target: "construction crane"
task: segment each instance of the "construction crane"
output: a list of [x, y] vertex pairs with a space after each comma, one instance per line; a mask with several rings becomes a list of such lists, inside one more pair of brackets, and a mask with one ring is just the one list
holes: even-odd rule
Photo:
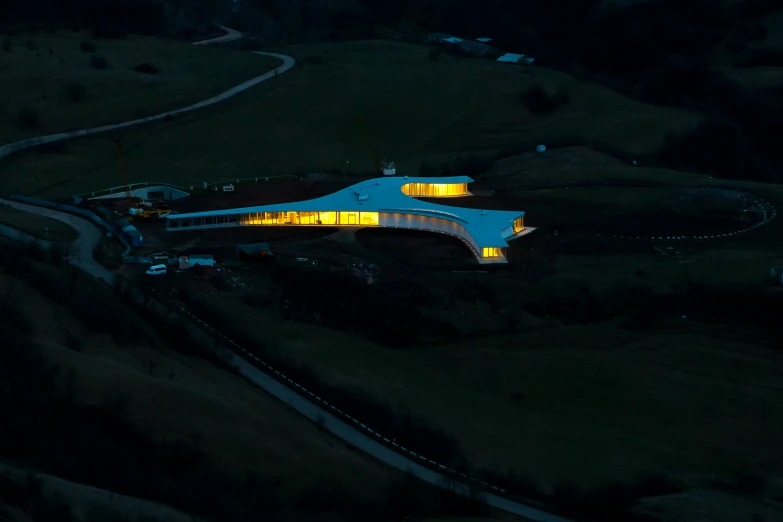
[[115, 146], [117, 151], [120, 170], [121, 171], [122, 181], [125, 188], [126, 197], [129, 201], [131, 198], [131, 191], [124, 165], [124, 161], [121, 144], [119, 138], [114, 139]]
[[383, 175], [396, 175], [396, 169], [393, 161], [386, 163], [379, 160], [369, 136], [363, 116], [361, 114], [358, 118], [359, 124], [365, 141], [365, 145], [370, 153], [373, 161], [373, 165], [376, 170]]

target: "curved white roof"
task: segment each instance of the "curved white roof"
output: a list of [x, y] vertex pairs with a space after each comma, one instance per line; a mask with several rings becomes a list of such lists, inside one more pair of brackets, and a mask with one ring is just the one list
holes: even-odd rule
[[[464, 176], [452, 177], [384, 177], [363, 181], [326, 196], [304, 201], [194, 213], [166, 215], [166, 219], [182, 219], [262, 212], [275, 212], [296, 211], [300, 212], [349, 211], [396, 213], [434, 217], [456, 222], [464, 227], [480, 247], [507, 247], [503, 232], [511, 226], [516, 218], [523, 217], [525, 213], [521, 211], [498, 211], [455, 207], [433, 203], [408, 196], [402, 192], [402, 186], [411, 183], [456, 184], [474, 182], [471, 178]], [[506, 234], [507, 238], [513, 234]]]

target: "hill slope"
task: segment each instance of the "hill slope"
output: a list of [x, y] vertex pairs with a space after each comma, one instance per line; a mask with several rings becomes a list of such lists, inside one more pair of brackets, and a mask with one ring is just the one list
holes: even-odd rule
[[[579, 81], [566, 74], [544, 69], [524, 69], [497, 63], [444, 56], [437, 60], [429, 59], [427, 47], [382, 41], [286, 47], [278, 50], [294, 55], [300, 65], [296, 69], [220, 105], [167, 122], [128, 129], [122, 133], [127, 158], [126, 167], [131, 181], [156, 180], [186, 185], [230, 179], [333, 170], [362, 174], [373, 173], [373, 153], [387, 160], [396, 160], [400, 174], [417, 175], [423, 162], [439, 164], [457, 158], [570, 138], [586, 143], [605, 143], [628, 153], [654, 152], [669, 132], [679, 133], [692, 127], [700, 118], [692, 112], [641, 104], [598, 85]], [[44, 153], [33, 149], [7, 161], [2, 189], [56, 198], [117, 184], [117, 167], [113, 151], [96, 140], [69, 141], [59, 153]], [[565, 91], [571, 102], [545, 114], [532, 114], [521, 95], [536, 85], [553, 94]]]
[[265, 72], [279, 65], [279, 60], [245, 52], [191, 45], [187, 43], [134, 35], [120, 40], [93, 40], [87, 33], [62, 31], [58, 34], [40, 33], [19, 33], [4, 37], [4, 44], [9, 49], [0, 56], [0, 128], [1, 144], [25, 138], [125, 121], [176, 109], [206, 98]]

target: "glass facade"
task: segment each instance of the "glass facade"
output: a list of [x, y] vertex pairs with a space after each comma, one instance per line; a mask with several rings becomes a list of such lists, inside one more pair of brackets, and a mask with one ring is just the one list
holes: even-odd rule
[[504, 257], [504, 249], [497, 247], [483, 247], [481, 257], [485, 258]]
[[514, 234], [518, 234], [524, 230], [523, 217], [522, 217], [515, 219], [513, 223], [513, 230]]
[[343, 212], [333, 211], [311, 212], [297, 212], [264, 212], [241, 214], [239, 216], [238, 223], [244, 225], [318, 225], [333, 226], [337, 225], [360, 226], [377, 226], [379, 222], [379, 212], [359, 212], [351, 211]]
[[438, 183], [409, 183], [402, 186], [401, 190], [406, 195], [414, 197], [431, 197], [435, 198], [442, 197], [451, 197], [464, 196], [468, 195], [467, 183], [442, 184]]

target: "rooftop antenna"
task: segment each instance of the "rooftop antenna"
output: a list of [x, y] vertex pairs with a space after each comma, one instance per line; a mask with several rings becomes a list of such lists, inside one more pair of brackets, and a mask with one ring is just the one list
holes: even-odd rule
[[382, 172], [384, 176], [392, 176], [396, 175], [396, 169], [393, 161], [391, 161], [383, 165], [383, 167]]

